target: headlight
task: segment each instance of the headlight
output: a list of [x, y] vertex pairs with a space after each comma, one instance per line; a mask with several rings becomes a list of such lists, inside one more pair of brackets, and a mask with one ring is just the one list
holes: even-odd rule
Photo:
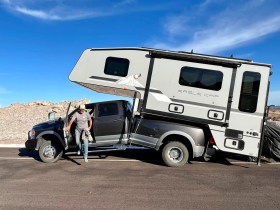
[[33, 128], [29, 133], [29, 137], [30, 139], [34, 139], [35, 137], [35, 130]]

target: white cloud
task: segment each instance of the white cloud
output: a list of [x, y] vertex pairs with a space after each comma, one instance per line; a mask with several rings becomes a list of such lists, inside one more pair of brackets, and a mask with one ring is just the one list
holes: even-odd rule
[[90, 17], [98, 17], [108, 15], [110, 15], [105, 13], [99, 12], [79, 11], [75, 11], [72, 13], [60, 11], [59, 12], [55, 10], [50, 10], [48, 11], [31, 9], [17, 6], [17, 7], [14, 8], [14, 10], [22, 14], [34, 17], [39, 19], [48, 20], [71, 20], [82, 19]]
[[19, 0], [0, 0], [7, 10], [28, 16], [30, 16], [38, 19], [47, 20], [61, 20], [59, 21], [81, 19], [111, 15], [107, 12], [102, 12], [102, 9], [86, 8], [79, 6], [77, 6], [73, 3], [76, 1], [68, 1], [58, 0], [39, 1], [27, 0], [17, 1]]
[[243, 25], [234, 27], [230, 26], [222, 28], [218, 27], [215, 27], [210, 30], [202, 31], [195, 33], [195, 38], [191, 41], [177, 47], [177, 50], [194, 49], [195, 51], [207, 53], [213, 53], [225, 50], [230, 48], [235, 47], [250, 41], [255, 40], [269, 34], [280, 30], [280, 15], [269, 19], [265, 20], [261, 22], [256, 22], [255, 24], [247, 26]]
[[[215, 53], [249, 43], [272, 33], [280, 31], [280, 14], [279, 16], [280, 5], [275, 0], [269, 1], [242, 1], [243, 4], [241, 8], [236, 2], [232, 4], [221, 1], [207, 0], [200, 5], [197, 5], [197, 9], [187, 10], [181, 14], [167, 18], [164, 24], [164, 28], [172, 43], [163, 40], [160, 42], [151, 43], [156, 48], [161, 48], [182, 51], [192, 51], [202, 53]], [[218, 2], [220, 2], [220, 7], [214, 8]], [[207, 7], [212, 8], [207, 10]], [[179, 41], [173, 41], [177, 39]]]
[[123, 0], [121, 1], [114, 6], [117, 7], [126, 5], [131, 4], [136, 2], [136, 0]]
[[60, 19], [60, 17], [56, 15], [52, 14], [54, 15], [49, 14], [46, 12], [38, 10], [32, 10], [27, 8], [21, 7], [15, 7], [14, 10], [23, 14], [39, 18], [41, 19], [45, 19], [56, 20]]
[[186, 33], [191, 31], [189, 27], [187, 26], [190, 21], [191, 18], [184, 15], [180, 15], [178, 16], [174, 16], [168, 17], [166, 23], [164, 25], [164, 29], [171, 35], [178, 35]]
[[59, 21], [75, 20], [82, 19], [98, 17], [113, 15], [123, 12], [127, 11], [127, 6], [136, 2], [136, 0], [124, 0], [114, 1], [114, 4], [110, 1], [104, 1], [100, 2], [96, 1], [84, 0], [80, 2], [75, 0], [36, 0], [0, 0], [6, 9], [10, 11], [42, 20]]

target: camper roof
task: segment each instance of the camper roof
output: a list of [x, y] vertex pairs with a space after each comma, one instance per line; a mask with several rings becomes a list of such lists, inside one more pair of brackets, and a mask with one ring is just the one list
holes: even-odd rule
[[217, 56], [213, 55], [201, 54], [192, 52], [178, 51], [174, 51], [157, 49], [153, 48], [137, 47], [125, 47], [121, 48], [91, 48], [92, 51], [101, 50], [134, 50], [145, 51], [149, 52], [151, 56], [163, 58], [169, 58], [183, 60], [202, 61], [208, 63], [208, 62], [212, 64], [223, 63], [226, 65], [240, 66], [240, 64], [247, 64], [264, 66], [271, 67], [271, 64], [260, 63], [258, 62], [253, 62], [252, 60], [246, 59], [234, 58], [232, 54], [230, 57]]

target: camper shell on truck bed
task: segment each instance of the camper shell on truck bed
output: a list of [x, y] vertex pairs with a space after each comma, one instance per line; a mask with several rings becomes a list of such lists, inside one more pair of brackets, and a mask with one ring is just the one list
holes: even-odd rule
[[[189, 141], [189, 145], [202, 146], [205, 155], [210, 139], [215, 141], [216, 148], [223, 151], [255, 157], [260, 155], [261, 142], [265, 120], [266, 108], [269, 86], [269, 80], [271, 65], [262, 63], [257, 63], [249, 60], [214, 56], [208, 55], [143, 48], [106, 48], [102, 49], [87, 49], [83, 53], [69, 76], [70, 80], [89, 89], [99, 92], [135, 98], [132, 109], [139, 114], [138, 123], [130, 136], [130, 140], [145, 145], [158, 144], [157, 138], [153, 139], [157, 132], [161, 130], [163, 125], [154, 124], [154, 133], [146, 134], [142, 133], [137, 136], [142, 123], [153, 123], [153, 120], [161, 119], [175, 123], [179, 126], [184, 126], [202, 129], [206, 140], [202, 145], [195, 140]], [[179, 133], [179, 140], [181, 134], [188, 139], [188, 132]], [[171, 140], [176, 141], [176, 138]]]

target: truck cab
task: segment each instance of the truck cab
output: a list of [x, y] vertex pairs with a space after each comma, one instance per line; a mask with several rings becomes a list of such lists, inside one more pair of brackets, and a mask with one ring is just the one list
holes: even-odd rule
[[[126, 144], [128, 140], [128, 131], [131, 120], [131, 104], [127, 101], [121, 100], [112, 101], [86, 104], [86, 109], [93, 119], [93, 125], [91, 130], [91, 134], [93, 138], [93, 141], [89, 142], [89, 147], [99, 147], [112, 146], [120, 144]], [[76, 122], [73, 123], [69, 132], [65, 132], [64, 128], [66, 127], [69, 121], [77, 109], [68, 114], [70, 103], [69, 105], [65, 119], [55, 117], [54, 113], [49, 113], [49, 121], [34, 125], [28, 135], [28, 139], [25, 144], [26, 148], [32, 150], [38, 150], [40, 158], [44, 162], [56, 162], [62, 155], [64, 153], [74, 149], [74, 150], [78, 149], [75, 139], [75, 134]]]

